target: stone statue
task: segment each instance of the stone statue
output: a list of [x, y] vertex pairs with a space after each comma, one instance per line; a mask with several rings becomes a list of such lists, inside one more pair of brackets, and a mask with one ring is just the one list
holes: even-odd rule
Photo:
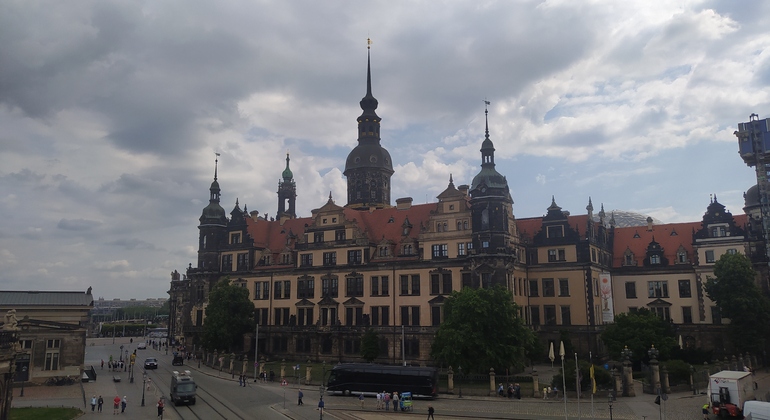
[[3, 330], [8, 331], [14, 331], [19, 330], [18, 325], [18, 320], [16, 316], [16, 310], [11, 308], [6, 314], [4, 318]]

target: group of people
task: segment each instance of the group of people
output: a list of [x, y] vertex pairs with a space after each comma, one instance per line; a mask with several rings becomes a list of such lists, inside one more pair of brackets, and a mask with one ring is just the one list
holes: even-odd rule
[[[127, 405], [127, 398], [125, 395], [122, 399], [117, 394], [113, 400], [114, 406], [113, 415], [117, 415], [125, 412]], [[101, 394], [97, 399], [96, 395], [92, 395], [91, 403], [92, 413], [97, 411], [101, 413], [103, 408], [104, 400]], [[162, 419], [164, 408], [164, 400], [162, 396], [156, 405], [158, 414], [158, 417]]]
[[549, 387], [544, 387], [542, 391], [543, 395], [543, 399], [555, 398], [558, 397], [558, 390], [556, 386], [552, 387], [548, 386]]
[[521, 387], [519, 383], [508, 383], [507, 388], [502, 384], [504, 383], [499, 383], [497, 392], [499, 396], [504, 397], [511, 399], [515, 398], [521, 400]]
[[[393, 411], [397, 411], [400, 407], [399, 401], [400, 401], [399, 393], [395, 391], [391, 393], [384, 391], [380, 392], [382, 393], [378, 392], [376, 396], [377, 400], [377, 409], [383, 409], [389, 412], [391, 403], [393, 404]], [[360, 396], [363, 397], [363, 395]]]

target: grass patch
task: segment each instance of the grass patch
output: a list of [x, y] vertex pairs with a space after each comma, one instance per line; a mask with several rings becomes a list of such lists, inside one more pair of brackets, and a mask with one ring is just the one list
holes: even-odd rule
[[72, 420], [78, 416], [83, 412], [79, 409], [75, 408], [62, 408], [40, 407], [25, 407], [23, 408], [11, 408], [10, 413], [10, 420]]

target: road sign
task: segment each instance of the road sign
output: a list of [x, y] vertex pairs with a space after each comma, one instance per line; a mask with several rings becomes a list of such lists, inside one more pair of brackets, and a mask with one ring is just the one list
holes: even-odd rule
[[287, 386], [288, 384], [286, 380], [284, 378], [281, 382], [281, 386]]

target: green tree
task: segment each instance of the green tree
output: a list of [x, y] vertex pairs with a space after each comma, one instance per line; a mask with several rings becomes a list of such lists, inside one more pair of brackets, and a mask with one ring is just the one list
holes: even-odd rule
[[202, 340], [204, 347], [210, 350], [224, 349], [229, 352], [242, 346], [242, 338], [244, 334], [251, 331], [254, 325], [254, 307], [249, 298], [248, 289], [230, 284], [230, 279], [226, 277], [222, 279], [217, 283], [209, 294], [208, 305], [206, 306]]
[[370, 363], [379, 357], [380, 354], [379, 339], [377, 332], [370, 328], [367, 328], [361, 340], [361, 355], [366, 361]]
[[633, 360], [639, 361], [648, 358], [648, 350], [654, 345], [660, 352], [658, 359], [663, 360], [668, 360], [673, 349], [678, 345], [675, 333], [670, 322], [663, 319], [646, 309], [642, 308], [636, 313], [622, 313], [615, 316], [614, 323], [607, 325], [601, 336], [612, 358], [620, 361], [622, 351], [626, 345], [633, 353]]
[[455, 291], [444, 303], [444, 320], [437, 331], [430, 355], [437, 361], [455, 368], [462, 366], [465, 372], [487, 372], [491, 368], [499, 369], [510, 368], [518, 369], [524, 366], [529, 355], [533, 353], [537, 347], [535, 333], [524, 324], [518, 315], [518, 308], [513, 301], [511, 293], [500, 286], [480, 289], [465, 288], [461, 291]]
[[760, 353], [764, 350], [767, 344], [767, 337], [770, 332], [770, 300], [764, 295], [755, 281], [756, 274], [749, 259], [741, 254], [724, 254], [714, 265], [714, 276], [707, 279], [705, 289], [709, 298], [715, 302], [722, 316], [730, 319], [729, 335], [734, 346], [741, 352], [748, 351], [755, 354]]

